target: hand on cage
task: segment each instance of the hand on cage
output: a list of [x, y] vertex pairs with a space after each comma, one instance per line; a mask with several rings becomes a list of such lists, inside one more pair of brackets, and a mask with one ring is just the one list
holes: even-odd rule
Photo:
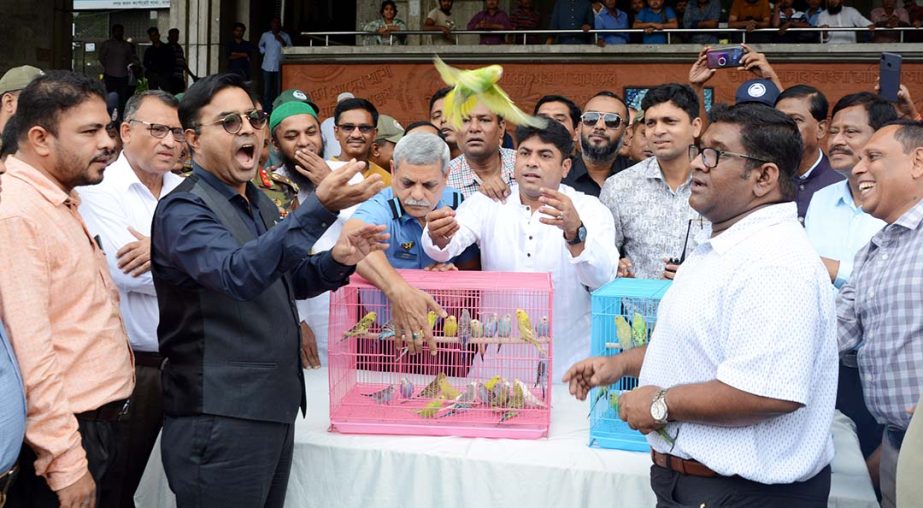
[[644, 434], [656, 431], [664, 427], [664, 425], [657, 423], [654, 419], [651, 413], [651, 405], [661, 388], [653, 385], [647, 385], [638, 387], [630, 391], [623, 392], [619, 397], [618, 410], [619, 408], [619, 417], [629, 425], [632, 429], [637, 430]]
[[458, 268], [452, 263], [434, 263], [430, 265], [423, 268], [424, 271], [441, 272], [458, 271]]
[[414, 354], [422, 352], [424, 341], [427, 345], [431, 355], [435, 356], [437, 352], [436, 343], [432, 333], [432, 328], [427, 321], [427, 314], [431, 311], [444, 318], [448, 315], [439, 304], [429, 294], [405, 284], [391, 289], [387, 295], [391, 304], [392, 316], [395, 326], [396, 333], [395, 340], [395, 351], [399, 351], [402, 347], [406, 347], [409, 353]]
[[625, 374], [617, 356], [611, 357], [594, 357], [583, 360], [571, 366], [563, 376], [562, 381], [569, 384], [569, 392], [580, 400], [585, 400], [591, 388], [598, 386], [612, 384]]
[[386, 225], [366, 225], [360, 228], [349, 231], [343, 231], [331, 251], [333, 259], [343, 265], [352, 266], [357, 264], [370, 253], [387, 249], [388, 245], [389, 234], [385, 233]]

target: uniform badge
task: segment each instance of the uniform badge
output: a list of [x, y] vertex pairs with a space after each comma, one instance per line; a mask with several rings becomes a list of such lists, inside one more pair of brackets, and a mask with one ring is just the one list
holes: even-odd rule
[[408, 241], [410, 242], [405, 242], [401, 243], [401, 246], [404, 250], [409, 251], [415, 246], [415, 242], [413, 241]]

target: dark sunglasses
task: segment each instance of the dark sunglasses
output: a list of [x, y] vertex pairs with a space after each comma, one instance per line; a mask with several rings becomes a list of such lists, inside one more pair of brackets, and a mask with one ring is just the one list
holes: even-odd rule
[[269, 114], [261, 110], [253, 110], [244, 114], [238, 113], [233, 113], [229, 114], [217, 121], [209, 123], [200, 124], [200, 126], [222, 125], [225, 131], [230, 134], [237, 134], [241, 130], [243, 123], [243, 118], [246, 118], [254, 129], [262, 129], [269, 117]]
[[351, 124], [341, 124], [337, 126], [340, 130], [347, 132], [345, 133], [350, 133], [357, 129], [363, 134], [367, 134], [371, 133], [375, 126], [364, 124], [357, 125]]
[[581, 115], [581, 120], [585, 126], [592, 127], [596, 125], [601, 117], [602, 118], [606, 127], [606, 128], [613, 129], [617, 128], [621, 125], [622, 119], [618, 114], [614, 113], [586, 112]]

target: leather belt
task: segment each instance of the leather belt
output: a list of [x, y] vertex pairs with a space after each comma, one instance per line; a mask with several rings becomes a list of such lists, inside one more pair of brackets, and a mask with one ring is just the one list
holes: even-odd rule
[[0, 475], [0, 508], [2, 508], [5, 504], [7, 495], [9, 488], [18, 472], [18, 465], [14, 465], [11, 469], [1, 474]]
[[123, 400], [119, 400], [108, 403], [94, 410], [81, 413], [75, 414], [76, 418], [86, 421], [105, 421], [110, 422], [119, 421], [128, 413], [130, 405], [130, 401], [127, 399]]
[[152, 367], [160, 369], [165, 358], [160, 353], [156, 352], [135, 351], [134, 354], [135, 360], [135, 364], [139, 366]]
[[651, 454], [654, 464], [660, 467], [686, 475], [709, 478], [719, 476], [718, 474], [703, 464], [697, 461], [684, 459], [668, 454], [661, 453], [652, 449]]

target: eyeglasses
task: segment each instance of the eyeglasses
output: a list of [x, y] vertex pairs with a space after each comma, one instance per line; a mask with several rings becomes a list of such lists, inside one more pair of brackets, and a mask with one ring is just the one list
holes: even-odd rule
[[601, 117], [602, 118], [606, 127], [610, 129], [616, 129], [621, 125], [622, 119], [619, 114], [613, 113], [589, 112], [584, 112], [580, 118], [584, 125], [588, 127], [592, 127], [596, 125]]
[[375, 126], [364, 124], [355, 125], [353, 124], [341, 124], [337, 126], [340, 130], [347, 132], [345, 133], [350, 133], [357, 129], [363, 134], [367, 134], [371, 133]]
[[209, 123], [200, 124], [200, 126], [222, 125], [225, 131], [230, 134], [237, 134], [241, 130], [243, 123], [243, 118], [246, 118], [254, 129], [262, 129], [269, 117], [269, 114], [261, 110], [252, 110], [244, 114], [238, 113], [233, 113], [229, 114], [217, 121]]
[[168, 133], [171, 133], [176, 141], [185, 141], [184, 129], [180, 127], [171, 127], [166, 125], [148, 122], [134, 119], [130, 119], [129, 122], [134, 122], [144, 124], [154, 138], [162, 139], [166, 137]]
[[711, 169], [716, 167], [720, 160], [721, 156], [730, 156], [752, 160], [765, 163], [770, 161], [763, 160], [746, 154], [718, 150], [713, 148], [700, 148], [695, 145], [689, 145], [688, 152], [690, 162], [694, 161], [700, 154], [706, 168]]

